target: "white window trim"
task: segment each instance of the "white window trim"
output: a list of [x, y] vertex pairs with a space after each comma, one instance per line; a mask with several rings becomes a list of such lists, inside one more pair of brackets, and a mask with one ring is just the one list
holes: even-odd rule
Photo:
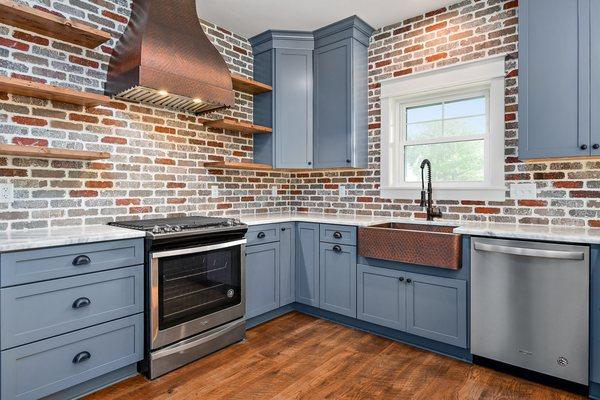
[[506, 192], [504, 171], [505, 99], [505, 57], [501, 56], [421, 73], [405, 77], [383, 81], [381, 87], [382, 132], [381, 141], [381, 183], [380, 194], [382, 198], [401, 199], [420, 198], [421, 183], [407, 183], [403, 181], [403, 147], [397, 140], [396, 133], [401, 122], [399, 103], [408, 103], [413, 104], [426, 99], [436, 102], [436, 97], [441, 99], [478, 92], [488, 95], [489, 119], [489, 135], [484, 142], [486, 155], [485, 173], [486, 181], [468, 183], [458, 182], [434, 183], [434, 198], [444, 200], [485, 200], [504, 201]]

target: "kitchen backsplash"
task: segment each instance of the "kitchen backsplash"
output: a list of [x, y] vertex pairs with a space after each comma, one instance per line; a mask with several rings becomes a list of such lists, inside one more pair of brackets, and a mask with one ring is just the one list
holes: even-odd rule
[[[87, 224], [101, 224], [119, 218], [154, 217], [184, 214], [260, 213], [289, 210], [288, 184], [289, 174], [245, 171], [209, 172], [202, 167], [204, 161], [221, 160], [225, 157], [239, 161], [250, 161], [252, 157], [252, 135], [204, 128], [196, 116], [138, 104], [116, 101], [107, 106], [90, 109], [0, 93], [0, 143], [9, 143], [111, 152], [111, 159], [93, 162], [0, 157], [0, 181], [15, 183], [15, 201], [9, 205], [0, 203], [0, 230]], [[89, 91], [102, 92], [111, 50], [126, 25], [130, 14], [129, 1], [117, 0], [75, 0], [61, 1], [42, 0], [20, 2], [84, 21], [112, 33], [114, 39], [93, 51], [29, 33], [0, 24], [0, 74], [7, 75]], [[246, 39], [208, 23], [203, 23], [205, 30], [233, 72], [251, 77], [253, 60], [250, 46]], [[236, 91], [236, 107], [223, 114], [252, 122], [252, 96]], [[211, 187], [219, 187], [217, 198], [211, 196]], [[278, 196], [271, 196], [273, 186], [277, 186]]]
[[[438, 201], [445, 219], [467, 221], [486, 221], [511, 223], [600, 227], [600, 160], [559, 160], [548, 162], [523, 163], [518, 160], [518, 64], [517, 60], [518, 42], [518, 0], [464, 0], [453, 5], [421, 15], [381, 29], [374, 33], [369, 50], [369, 169], [357, 172], [318, 172], [293, 174], [291, 181], [292, 206], [303, 211], [408, 217], [425, 217], [416, 199], [392, 200], [379, 198], [380, 116], [380, 81], [492, 56], [506, 55], [505, 136], [505, 175], [507, 184], [528, 182], [537, 184], [537, 200], [516, 200], [508, 198], [503, 202], [483, 201]], [[339, 197], [339, 185], [346, 185], [346, 196]]]
[[[193, 115], [131, 103], [116, 101], [107, 106], [90, 109], [0, 93], [0, 143], [7, 143], [106, 151], [113, 155], [108, 160], [89, 162], [0, 157], [0, 181], [15, 183], [15, 201], [9, 205], [0, 203], [0, 230], [103, 223], [117, 219], [188, 214], [248, 214], [291, 210], [385, 216], [422, 217], [423, 213], [414, 199], [392, 200], [379, 198], [380, 82], [384, 79], [506, 53], [506, 158], [505, 169], [507, 182], [536, 182], [539, 199], [501, 202], [467, 201], [439, 201], [446, 218], [454, 220], [476, 220], [533, 224], [600, 226], [600, 161], [560, 161], [529, 163], [519, 163], [517, 151], [518, 116], [517, 111], [517, 0], [465, 0], [457, 4], [400, 22], [375, 32], [369, 51], [369, 169], [357, 171], [295, 173], [224, 170], [205, 170], [202, 162], [215, 160], [250, 161], [252, 157], [252, 135], [206, 129]], [[30, 0], [23, 3], [88, 22], [113, 33], [113, 40], [93, 51], [0, 25], [0, 74], [45, 82], [90, 91], [102, 92], [111, 49], [128, 21], [130, 1], [121, 0]], [[252, 57], [250, 45], [245, 38], [205, 22], [205, 30], [234, 73], [252, 76]], [[252, 96], [237, 91], [235, 108], [223, 113], [252, 122]], [[339, 197], [339, 185], [346, 185], [346, 196]], [[217, 185], [218, 197], [211, 197], [211, 187]], [[272, 196], [272, 186], [277, 187], [278, 195]]]

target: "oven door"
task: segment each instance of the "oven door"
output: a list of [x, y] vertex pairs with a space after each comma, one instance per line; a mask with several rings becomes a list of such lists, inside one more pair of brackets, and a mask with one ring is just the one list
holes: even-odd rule
[[161, 251], [150, 254], [151, 264], [150, 278], [151, 292], [151, 349], [154, 350], [242, 317], [245, 309], [244, 276], [245, 239], [198, 247]]

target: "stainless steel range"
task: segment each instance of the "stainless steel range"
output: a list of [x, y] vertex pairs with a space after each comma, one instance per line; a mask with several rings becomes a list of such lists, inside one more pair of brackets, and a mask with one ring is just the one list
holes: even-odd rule
[[151, 379], [155, 378], [199, 358], [243, 339], [245, 332], [244, 312], [245, 308], [244, 277], [244, 256], [247, 226], [235, 219], [200, 217], [187, 217], [116, 222], [110, 225], [147, 231], [146, 246], [147, 280], [146, 356], [142, 369]]

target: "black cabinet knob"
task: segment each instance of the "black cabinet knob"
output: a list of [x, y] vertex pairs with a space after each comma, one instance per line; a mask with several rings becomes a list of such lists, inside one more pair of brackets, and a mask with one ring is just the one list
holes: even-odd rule
[[410, 284], [412, 281], [412, 279], [408, 278], [407, 277], [406, 282]]
[[310, 161], [309, 160], [307, 164], [309, 165], [312, 165], [312, 162]]
[[78, 364], [87, 360], [91, 358], [91, 354], [89, 352], [85, 351], [81, 352], [76, 355], [75, 356], [72, 361], [74, 364]]
[[336, 245], [333, 247], [333, 251], [337, 253], [338, 253], [342, 252], [342, 248], [338, 245]]
[[89, 265], [91, 263], [91, 259], [88, 256], [84, 255], [80, 255], [76, 257], [75, 257], [72, 262], [72, 265], [77, 266]]
[[600, 144], [593, 144], [592, 148], [596, 150], [600, 148]]
[[257, 238], [261, 239], [266, 237], [266, 234], [264, 232], [260, 232], [257, 234]]
[[350, 159], [346, 159], [346, 163], [351, 163], [351, 160]]
[[399, 277], [399, 281], [402, 282], [404, 281], [404, 277]]
[[90, 305], [91, 304], [91, 300], [89, 298], [85, 297], [82, 297], [77, 299], [73, 302], [72, 307], [73, 309], [77, 309], [85, 307]]
[[580, 149], [585, 150], [588, 148], [587, 144], [582, 144], [580, 147]]
[[341, 232], [337, 231], [335, 233], [334, 231], [333, 237], [337, 239], [341, 239], [342, 237], [342, 236]]
[[285, 231], [287, 229], [285, 227], [281, 227], [281, 231]]

